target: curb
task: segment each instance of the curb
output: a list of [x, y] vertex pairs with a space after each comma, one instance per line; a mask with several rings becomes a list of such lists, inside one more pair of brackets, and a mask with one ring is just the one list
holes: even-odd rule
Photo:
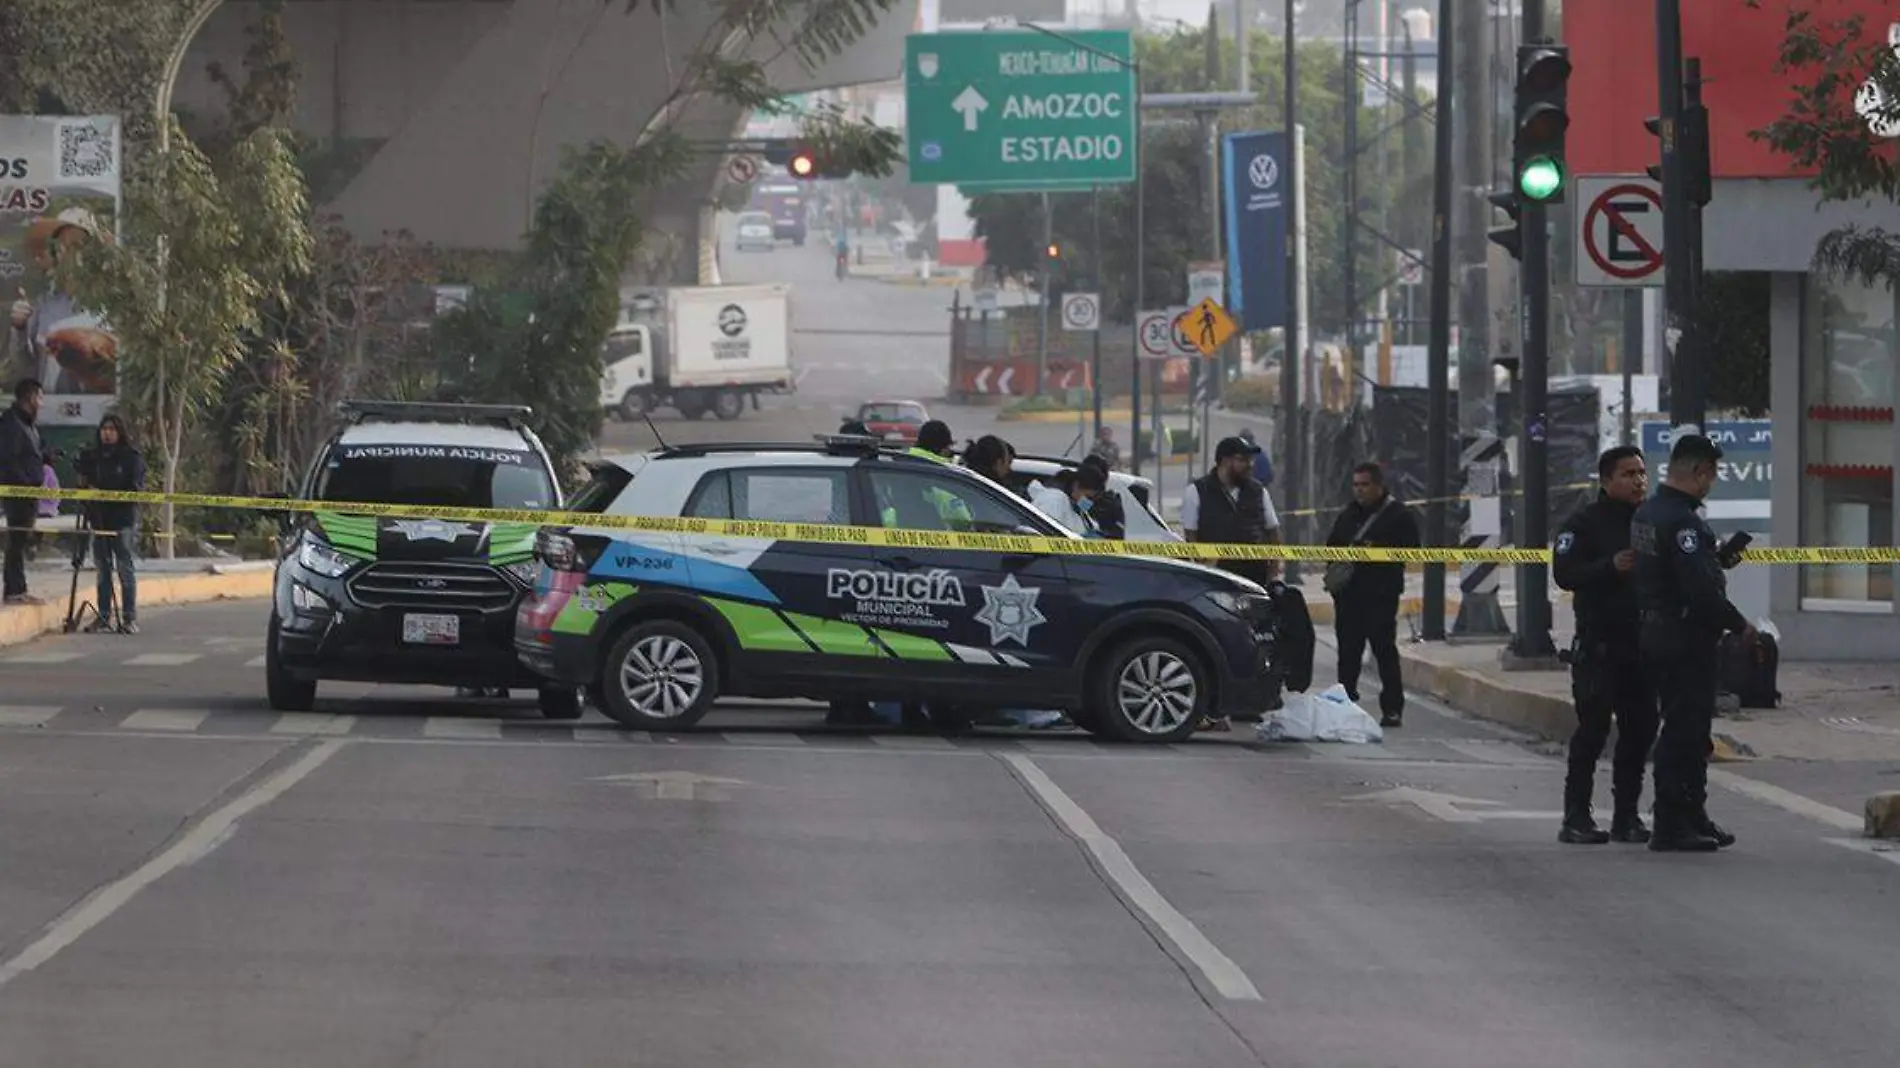
[[[274, 567], [255, 567], [242, 570], [226, 570], [212, 564], [204, 572], [181, 574], [152, 574], [139, 576], [138, 593], [141, 607], [190, 604], [221, 600], [259, 599], [271, 596], [275, 577]], [[13, 606], [0, 611], [0, 648], [27, 643], [45, 634], [59, 632], [64, 628], [67, 608], [63, 598], [55, 602], [39, 606]], [[82, 585], [82, 594], [91, 587]]]

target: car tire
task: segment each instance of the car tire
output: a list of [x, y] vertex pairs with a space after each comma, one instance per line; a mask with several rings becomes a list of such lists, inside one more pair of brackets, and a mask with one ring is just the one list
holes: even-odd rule
[[698, 392], [689, 392], [675, 398], [675, 407], [686, 420], [699, 420], [705, 415], [707, 410], [704, 400]]
[[571, 686], [543, 686], [538, 691], [538, 706], [543, 717], [550, 720], [567, 721], [580, 719], [584, 708], [581, 688]]
[[1181, 741], [1192, 735], [1200, 718], [1207, 713], [1211, 691], [1207, 670], [1187, 645], [1172, 637], [1150, 636], [1128, 640], [1097, 661], [1091, 677], [1087, 718], [1092, 730], [1120, 741], [1163, 744]]
[[656, 620], [634, 625], [615, 641], [603, 667], [600, 683], [603, 698], [602, 711], [625, 727], [646, 730], [684, 730], [693, 727], [709, 710], [717, 695], [719, 665], [711, 644], [690, 626], [671, 620]]
[[273, 613], [268, 624], [265, 664], [268, 703], [273, 710], [281, 712], [310, 712], [314, 706], [317, 688], [317, 681], [300, 679], [292, 676], [280, 661], [279, 646], [280, 619]]
[[745, 396], [734, 390], [724, 390], [716, 394], [713, 400], [713, 413], [720, 421], [729, 421], [739, 418], [745, 411]]

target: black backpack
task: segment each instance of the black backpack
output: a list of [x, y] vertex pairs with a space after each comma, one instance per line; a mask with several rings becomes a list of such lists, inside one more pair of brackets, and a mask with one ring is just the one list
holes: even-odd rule
[[1302, 591], [1283, 582], [1276, 581], [1265, 586], [1274, 603], [1275, 617], [1275, 668], [1282, 676], [1284, 688], [1291, 692], [1305, 692], [1311, 686], [1315, 655], [1316, 635]]
[[1717, 651], [1718, 691], [1734, 694], [1743, 708], [1773, 708], [1777, 706], [1781, 695], [1776, 685], [1779, 660], [1778, 642], [1771, 635], [1758, 632], [1751, 641], [1739, 633], [1730, 632], [1720, 639]]

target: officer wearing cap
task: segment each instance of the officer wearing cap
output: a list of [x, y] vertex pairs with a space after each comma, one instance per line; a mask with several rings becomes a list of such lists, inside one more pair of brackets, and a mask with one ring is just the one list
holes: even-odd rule
[[1715, 484], [1722, 452], [1706, 435], [1681, 434], [1673, 445], [1663, 487], [1634, 512], [1630, 542], [1636, 554], [1635, 581], [1640, 618], [1639, 647], [1644, 669], [1661, 696], [1663, 722], [1655, 752], [1655, 821], [1649, 848], [1655, 851], [1709, 852], [1734, 843], [1734, 839], [1707, 815], [1707, 771], [1717, 687], [1717, 644], [1724, 631], [1751, 634], [1753, 629], [1727, 597], [1724, 570], [1740, 562], [1740, 554], [1720, 557], [1715, 536], [1698, 511]]
[[[1253, 458], [1261, 451], [1258, 445], [1239, 437], [1226, 437], [1216, 444], [1213, 467], [1206, 475], [1189, 483], [1183, 492], [1179, 510], [1179, 521], [1187, 540], [1193, 542], [1255, 544], [1276, 544], [1280, 542], [1279, 520], [1266, 487], [1253, 476]], [[1279, 576], [1278, 561], [1221, 560], [1219, 566], [1262, 583], [1269, 583]]]

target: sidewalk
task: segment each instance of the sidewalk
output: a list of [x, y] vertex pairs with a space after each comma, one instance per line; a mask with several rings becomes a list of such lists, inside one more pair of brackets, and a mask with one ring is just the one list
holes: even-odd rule
[[[1809, 761], [1900, 761], [1900, 662], [1823, 662], [1782, 660], [1777, 677], [1782, 703], [1774, 709], [1743, 709], [1720, 716], [1715, 723], [1717, 761], [1775, 759]], [[1567, 741], [1576, 724], [1568, 669], [1507, 671], [1499, 661], [1506, 637], [1426, 642], [1417, 639], [1421, 593], [1419, 576], [1409, 574], [1406, 599], [1401, 609], [1400, 647], [1407, 687], [1431, 695], [1469, 715], [1506, 725], [1554, 742]], [[1330, 685], [1335, 669], [1330, 630], [1332, 606], [1314, 576], [1301, 584], [1324, 643], [1315, 670], [1315, 688]], [[1568, 599], [1552, 603], [1553, 644], [1565, 649], [1573, 635], [1573, 619]], [[1500, 593], [1507, 623], [1515, 627], [1515, 602], [1507, 576]], [[1449, 575], [1448, 617], [1455, 617], [1456, 576]]]
[[[271, 595], [275, 562], [200, 557], [169, 560], [140, 560], [138, 575], [138, 600], [141, 608], [197, 603], [229, 599], [263, 598]], [[73, 573], [68, 563], [50, 561], [45, 553], [28, 570], [29, 591], [48, 602], [40, 606], [0, 606], [0, 647], [21, 644], [63, 629], [73, 588]], [[78, 574], [77, 603], [93, 601], [97, 575], [89, 565]]]

